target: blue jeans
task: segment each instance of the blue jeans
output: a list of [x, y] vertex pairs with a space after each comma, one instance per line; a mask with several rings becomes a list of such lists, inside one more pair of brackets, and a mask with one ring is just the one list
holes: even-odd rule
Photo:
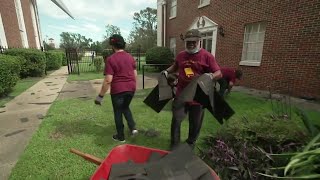
[[121, 92], [123, 93], [116, 94], [112, 94], [111, 97], [113, 108], [115, 124], [116, 124], [117, 135], [122, 138], [124, 138], [124, 131], [123, 116], [121, 115], [124, 115], [126, 120], [127, 120], [127, 123], [130, 130], [131, 132], [134, 128], [135, 130], [135, 123], [133, 119], [131, 111], [129, 107], [129, 106], [134, 95], [134, 92]]

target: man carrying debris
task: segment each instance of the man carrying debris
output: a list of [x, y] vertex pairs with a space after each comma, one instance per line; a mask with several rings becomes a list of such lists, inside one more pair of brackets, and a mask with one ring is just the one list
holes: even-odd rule
[[[193, 78], [200, 76], [203, 74], [208, 73], [212, 80], [217, 80], [222, 77], [219, 65], [217, 63], [213, 55], [204, 49], [201, 49], [200, 46], [201, 35], [199, 31], [195, 29], [187, 31], [184, 41], [185, 41], [185, 50], [181, 52], [177, 55], [175, 63], [167, 69], [162, 72], [163, 74], [168, 75], [168, 73], [174, 73], [178, 72], [178, 79], [177, 86], [176, 97], [178, 97], [187, 85], [191, 82]], [[188, 112], [189, 116], [189, 135], [186, 141], [189, 145], [194, 146], [200, 132], [204, 115], [204, 111], [203, 107], [200, 103], [193, 101], [189, 102], [186, 102], [184, 107], [177, 109], [173, 106], [172, 110], [173, 114], [171, 125], [171, 148], [173, 148], [180, 143], [180, 135], [181, 123], [183, 119], [186, 112]], [[177, 98], [174, 99], [174, 104]]]
[[220, 86], [219, 94], [223, 97], [229, 94], [236, 81], [236, 79], [239, 80], [241, 80], [242, 76], [242, 72], [241, 70], [228, 67], [221, 67], [222, 78], [218, 80], [218, 82]]

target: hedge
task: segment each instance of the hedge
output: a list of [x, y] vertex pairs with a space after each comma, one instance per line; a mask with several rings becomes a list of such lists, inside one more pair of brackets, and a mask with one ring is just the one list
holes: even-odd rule
[[61, 50], [51, 50], [47, 52], [52, 52], [59, 53], [60, 57], [61, 55], [62, 61], [62, 66], [66, 66], [67, 64], [67, 60], [65, 52]]
[[19, 79], [20, 70], [21, 68], [20, 63], [20, 59], [22, 59], [14, 56], [4, 55], [2, 55], [0, 53], [0, 97], [8, 94], [16, 84]]
[[48, 51], [49, 52], [45, 52], [46, 56], [46, 70], [56, 70], [60, 68], [62, 64], [62, 58], [63, 58], [60, 52]]
[[171, 52], [169, 48], [165, 47], [154, 47], [148, 50], [147, 49], [146, 56], [146, 64], [172, 64], [174, 60], [174, 56], [172, 52]]
[[34, 49], [9, 49], [5, 51], [5, 54], [10, 55], [16, 56], [20, 56], [24, 57], [26, 61], [22, 65], [22, 69], [20, 73], [21, 77], [24, 78], [28, 76], [35, 77], [43, 76], [45, 74], [46, 60], [45, 53], [41, 52], [40, 50]]

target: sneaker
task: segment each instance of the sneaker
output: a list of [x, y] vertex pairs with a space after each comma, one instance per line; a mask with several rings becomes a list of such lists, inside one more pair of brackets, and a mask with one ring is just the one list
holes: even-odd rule
[[132, 136], [134, 136], [138, 134], [138, 130], [137, 129], [133, 129], [131, 132]]
[[115, 135], [113, 135], [112, 139], [116, 141], [118, 141], [124, 143], [125, 141], [125, 139], [124, 138], [120, 138], [117, 134]]

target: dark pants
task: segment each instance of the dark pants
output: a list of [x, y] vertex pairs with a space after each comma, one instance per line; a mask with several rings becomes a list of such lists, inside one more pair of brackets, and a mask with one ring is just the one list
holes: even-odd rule
[[122, 93], [116, 94], [112, 94], [111, 97], [113, 108], [115, 122], [118, 136], [124, 138], [124, 131], [123, 116], [121, 115], [124, 115], [128, 125], [129, 129], [131, 130], [135, 129], [135, 123], [133, 119], [131, 111], [129, 107], [129, 106], [134, 95], [134, 92], [124, 92]]
[[229, 85], [228, 81], [226, 79], [222, 78], [218, 80], [218, 82], [220, 86], [219, 94], [223, 97], [225, 93], [226, 90], [228, 89]]
[[204, 115], [204, 111], [202, 106], [200, 105], [184, 105], [186, 106], [178, 109], [174, 108], [173, 109], [173, 116], [171, 126], [171, 146], [172, 148], [179, 144], [180, 142], [180, 134], [181, 124], [187, 113], [189, 116], [189, 130], [188, 139], [185, 141], [189, 144], [194, 144], [197, 139], [199, 135], [203, 120]]

